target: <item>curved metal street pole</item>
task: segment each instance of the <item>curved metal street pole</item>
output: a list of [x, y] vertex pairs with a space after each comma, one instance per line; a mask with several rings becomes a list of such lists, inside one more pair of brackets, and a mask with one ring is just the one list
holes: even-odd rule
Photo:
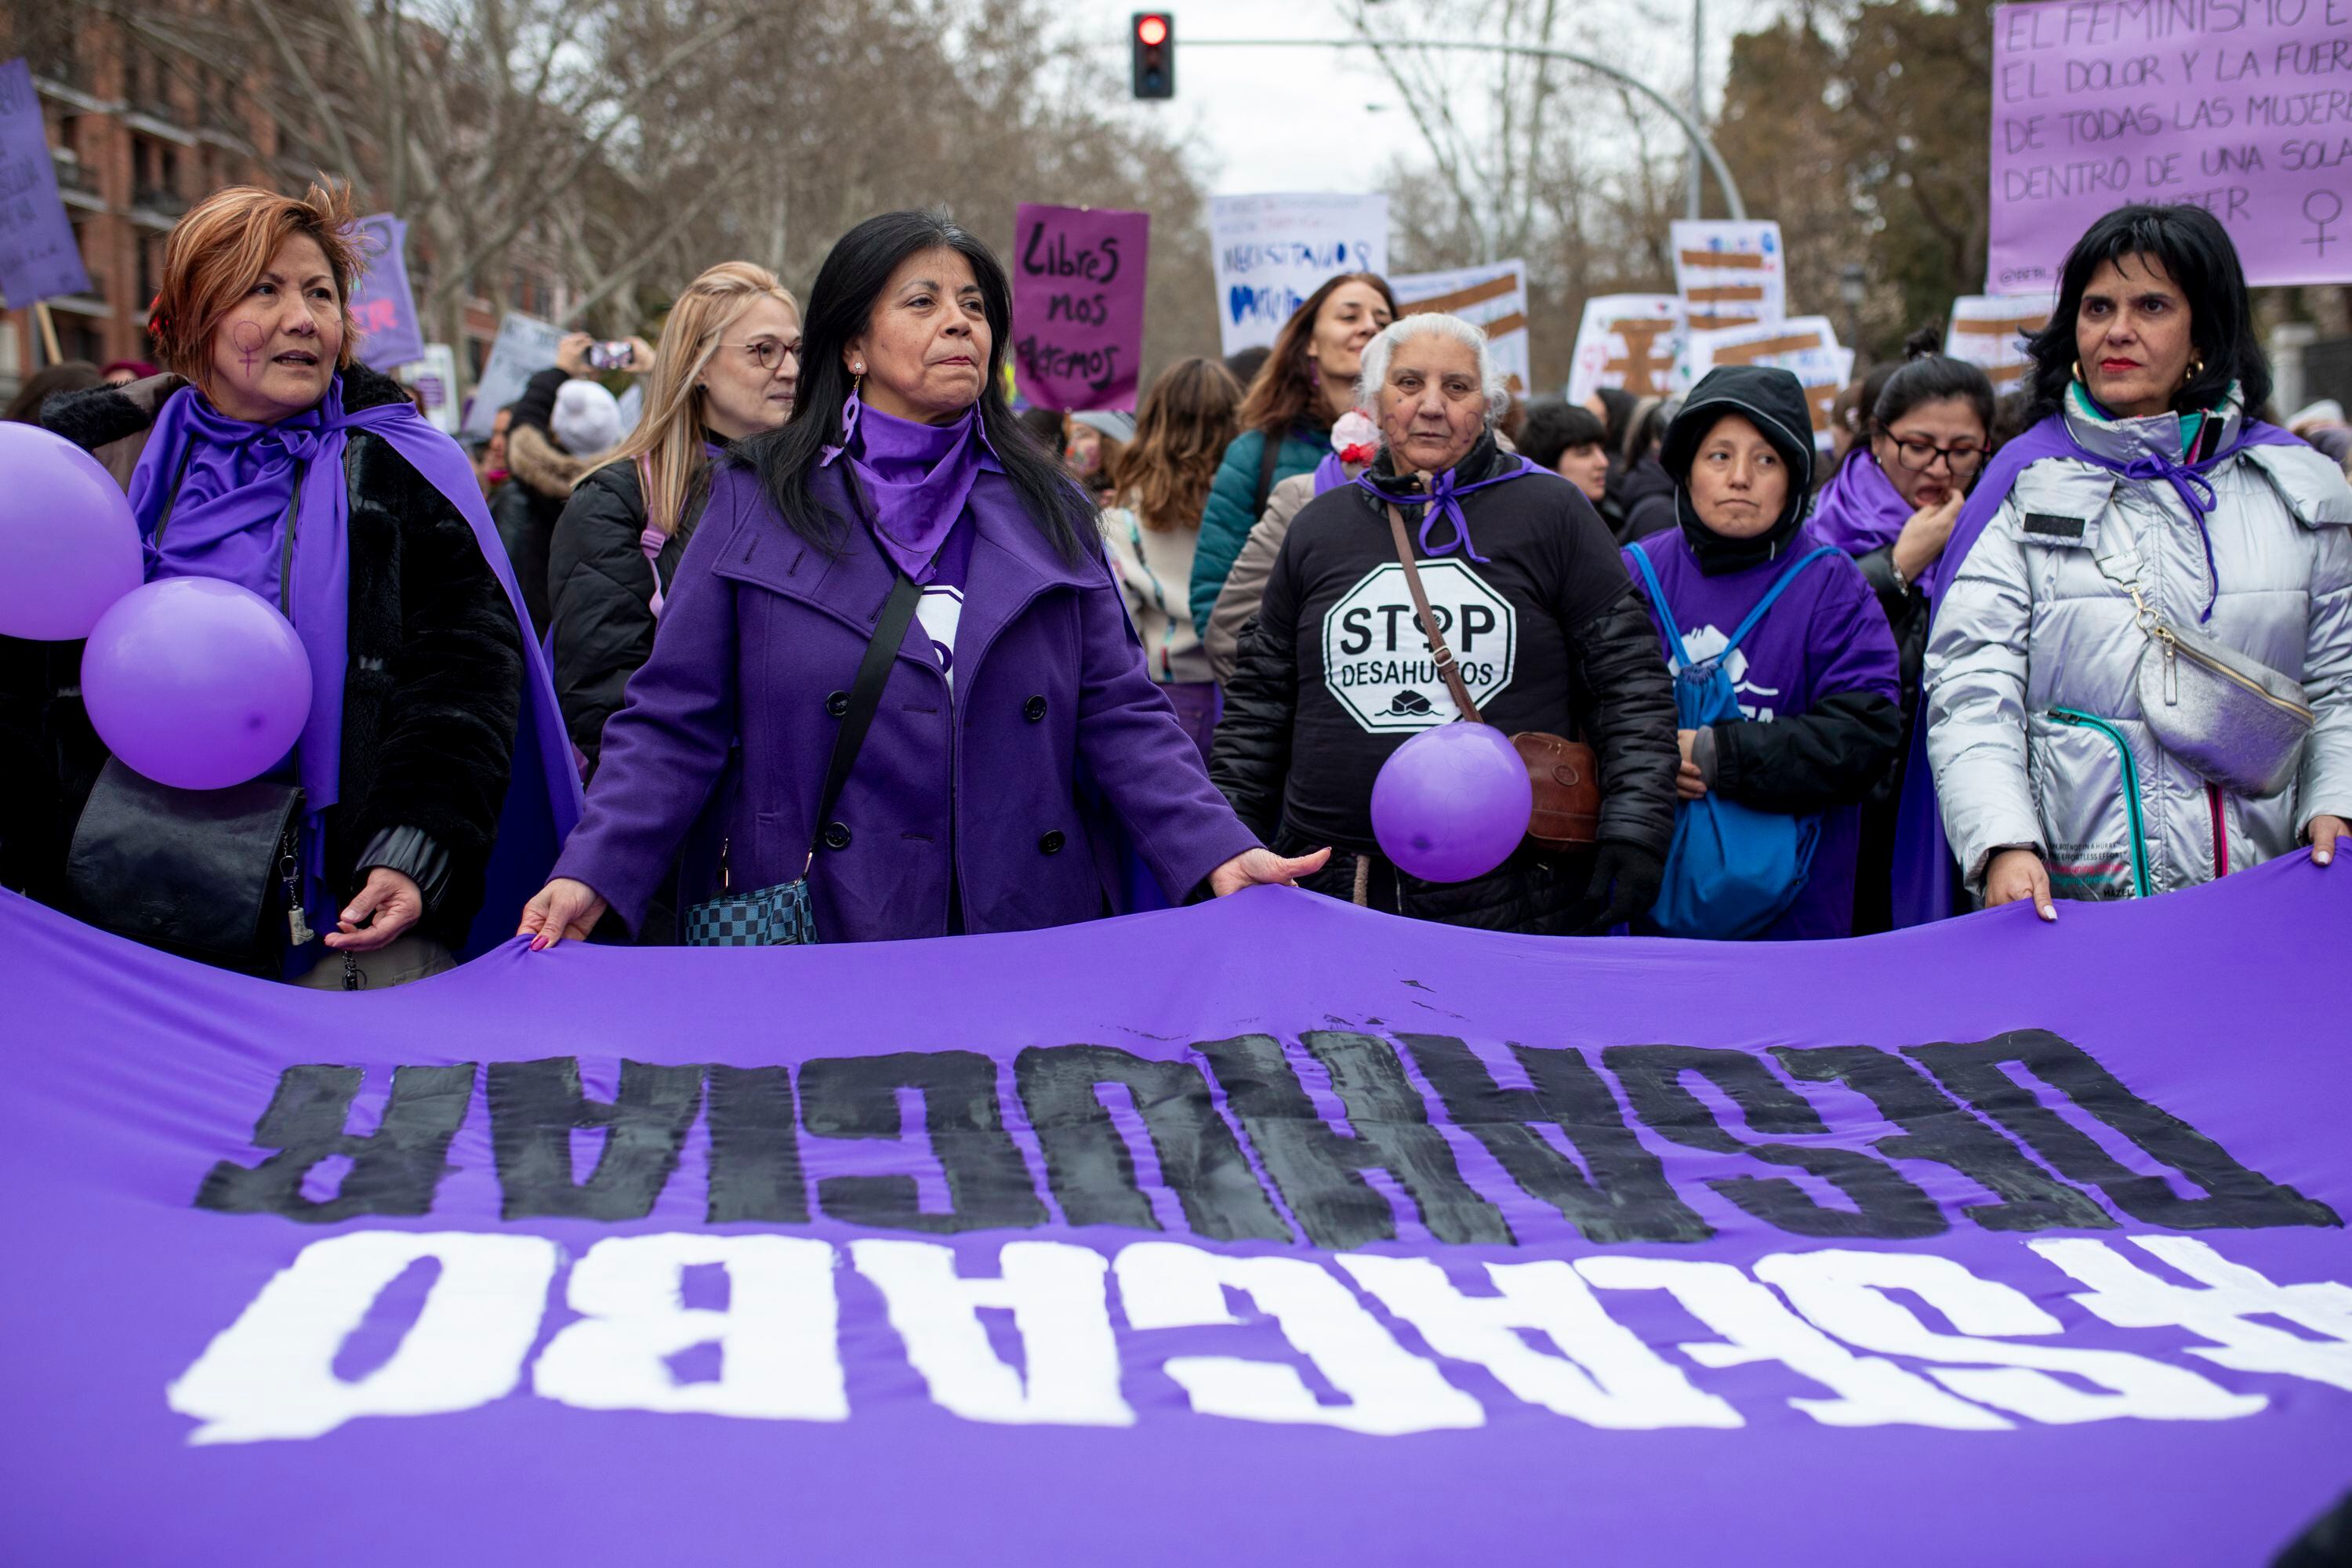
[[1190, 39], [1178, 38], [1180, 47], [1253, 47], [1387, 48], [1512, 54], [1557, 59], [1604, 75], [1635, 90], [1664, 110], [1685, 132], [1705, 162], [1724, 195], [1729, 217], [1745, 221], [1747, 214], [1739, 191], [1720, 153], [1694, 116], [1637, 78], [1591, 57], [1559, 47], [1466, 40], [1382, 39], [1349, 38], [1328, 39], [1252, 39], [1232, 38]]

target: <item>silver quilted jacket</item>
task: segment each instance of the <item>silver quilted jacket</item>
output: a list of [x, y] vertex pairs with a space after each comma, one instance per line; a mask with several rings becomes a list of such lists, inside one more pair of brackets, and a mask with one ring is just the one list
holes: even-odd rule
[[[2208, 521], [2215, 571], [2210, 573], [2193, 514], [2168, 480], [2135, 481], [2074, 458], [2047, 458], [2028, 465], [1942, 595], [1926, 658], [1927, 745], [1948, 838], [1971, 890], [1980, 895], [1990, 857], [2007, 847], [2032, 847], [2043, 857], [2057, 897], [2104, 900], [2189, 887], [2291, 851], [2315, 815], [2352, 816], [2352, 489], [2334, 463], [2305, 446], [2251, 446], [2209, 475], [2217, 503]], [[2303, 684], [2316, 716], [2294, 783], [2273, 798], [2247, 799], [2210, 784], [2160, 746], [2144, 721], [2135, 679], [2147, 641], [2124, 584], [2136, 582], [2165, 620], [2202, 630]], [[2070, 395], [2065, 416], [2079, 446], [2118, 460], [2183, 449], [2179, 416], [2108, 421], [2084, 412]], [[2239, 414], [2233, 402], [2221, 445], [2233, 439]], [[2218, 574], [2219, 591], [2210, 622], [2199, 624]]]

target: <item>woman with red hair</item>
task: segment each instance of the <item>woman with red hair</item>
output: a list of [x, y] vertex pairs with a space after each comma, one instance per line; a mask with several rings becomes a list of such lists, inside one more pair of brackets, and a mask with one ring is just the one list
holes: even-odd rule
[[[152, 578], [196, 575], [238, 583], [282, 608], [303, 643], [313, 676], [310, 712], [295, 749], [272, 776], [299, 784], [303, 807], [280, 950], [254, 953], [253, 967], [324, 987], [383, 986], [443, 971], [467, 948], [498, 847], [511, 875], [536, 881], [576, 810], [577, 792], [545, 671], [523, 635], [513, 585], [463, 452], [420, 417], [400, 384], [359, 364], [349, 299], [361, 263], [345, 191], [314, 186], [299, 199], [248, 186], [220, 190], [184, 216], [165, 241], [163, 279], [151, 325], [166, 374], [50, 402], [44, 424], [86, 448], [147, 432], [130, 492]], [[143, 789], [110, 804], [106, 821], [154, 839], [152, 854], [201, 861], [219, 849], [199, 803]], [[502, 809], [515, 831], [501, 841]]]

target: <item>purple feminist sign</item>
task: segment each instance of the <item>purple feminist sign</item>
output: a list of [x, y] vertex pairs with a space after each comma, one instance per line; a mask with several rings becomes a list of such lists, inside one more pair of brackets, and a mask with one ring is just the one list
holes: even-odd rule
[[0, 64], [0, 293], [8, 308], [24, 308], [48, 297], [88, 293], [91, 289], [72, 228], [62, 205], [39, 102], [25, 59], [17, 58]]
[[2352, 1445], [2352, 1175], [2344, 1132], [2352, 1088], [2340, 990], [2296, 980], [2291, 957], [2352, 942], [2352, 869], [2297, 856], [2193, 891], [2037, 918], [2022, 905], [1861, 942], [1740, 943], [1515, 938], [1401, 920], [1290, 889], [1029, 934], [749, 950], [506, 946], [419, 985], [356, 996], [242, 979], [130, 945], [3, 890], [0, 1369], [16, 1439], [0, 1445], [0, 1562], [208, 1563], [497, 1564], [710, 1563], [1277, 1564], [1589, 1563], [2261, 1563], [2343, 1494]]
[[360, 361], [381, 371], [424, 358], [425, 353], [404, 259], [406, 224], [391, 214], [378, 214], [359, 220], [357, 226], [366, 267], [352, 293], [352, 311], [361, 333], [358, 354]]
[[1143, 333], [1150, 219], [1146, 213], [1025, 204], [1017, 208], [1014, 255], [1013, 360], [1017, 387], [1034, 405], [1069, 411], [1134, 409]]
[[2057, 0], [1999, 6], [1994, 14], [1989, 293], [2053, 292], [2065, 253], [2095, 216], [2128, 203], [2190, 203], [2209, 208], [2231, 232], [2251, 285], [2315, 284], [2352, 279], [2352, 117], [2346, 100], [2352, 0], [2231, 0], [2224, 5], [2149, 5], [2128, 0]]

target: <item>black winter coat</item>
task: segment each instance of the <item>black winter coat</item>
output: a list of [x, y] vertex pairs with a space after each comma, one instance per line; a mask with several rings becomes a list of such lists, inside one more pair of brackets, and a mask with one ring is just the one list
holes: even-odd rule
[[[401, 871], [417, 881], [428, 906], [416, 930], [455, 949], [462, 945], [483, 898], [485, 872], [510, 775], [525, 668], [521, 633], [511, 605], [466, 518], [382, 437], [354, 429], [346, 441], [350, 603], [339, 802], [326, 813], [327, 879], [340, 899], [353, 895], [375, 865]], [[148, 427], [152, 416], [118, 390], [102, 388], [49, 401], [43, 420], [51, 430], [87, 449]], [[404, 387], [362, 365], [342, 371], [344, 408], [357, 410], [406, 399]], [[67, 815], [78, 817], [89, 780], [67, 779]]]
[[706, 498], [699, 489], [690, 496], [681, 524], [650, 562], [641, 545], [647, 512], [635, 463], [616, 461], [593, 472], [575, 489], [554, 531], [549, 571], [553, 676], [569, 737], [593, 767], [605, 721], [624, 705], [628, 679], [651, 654], [657, 622], [650, 603], [656, 585], [667, 592]]
[[1895, 842], [1900, 800], [1920, 703], [1925, 652], [1932, 613], [1927, 595], [1916, 585], [1898, 587], [1894, 575], [1891, 543], [1855, 559], [1885, 610], [1896, 644], [1900, 668], [1901, 721], [1895, 757], [1864, 803], [1857, 879], [1854, 931], [1858, 936], [1891, 929]]
[[1645, 455], [1627, 468], [1611, 470], [1599, 510], [1621, 547], [1676, 525], [1674, 480], [1655, 457]]

